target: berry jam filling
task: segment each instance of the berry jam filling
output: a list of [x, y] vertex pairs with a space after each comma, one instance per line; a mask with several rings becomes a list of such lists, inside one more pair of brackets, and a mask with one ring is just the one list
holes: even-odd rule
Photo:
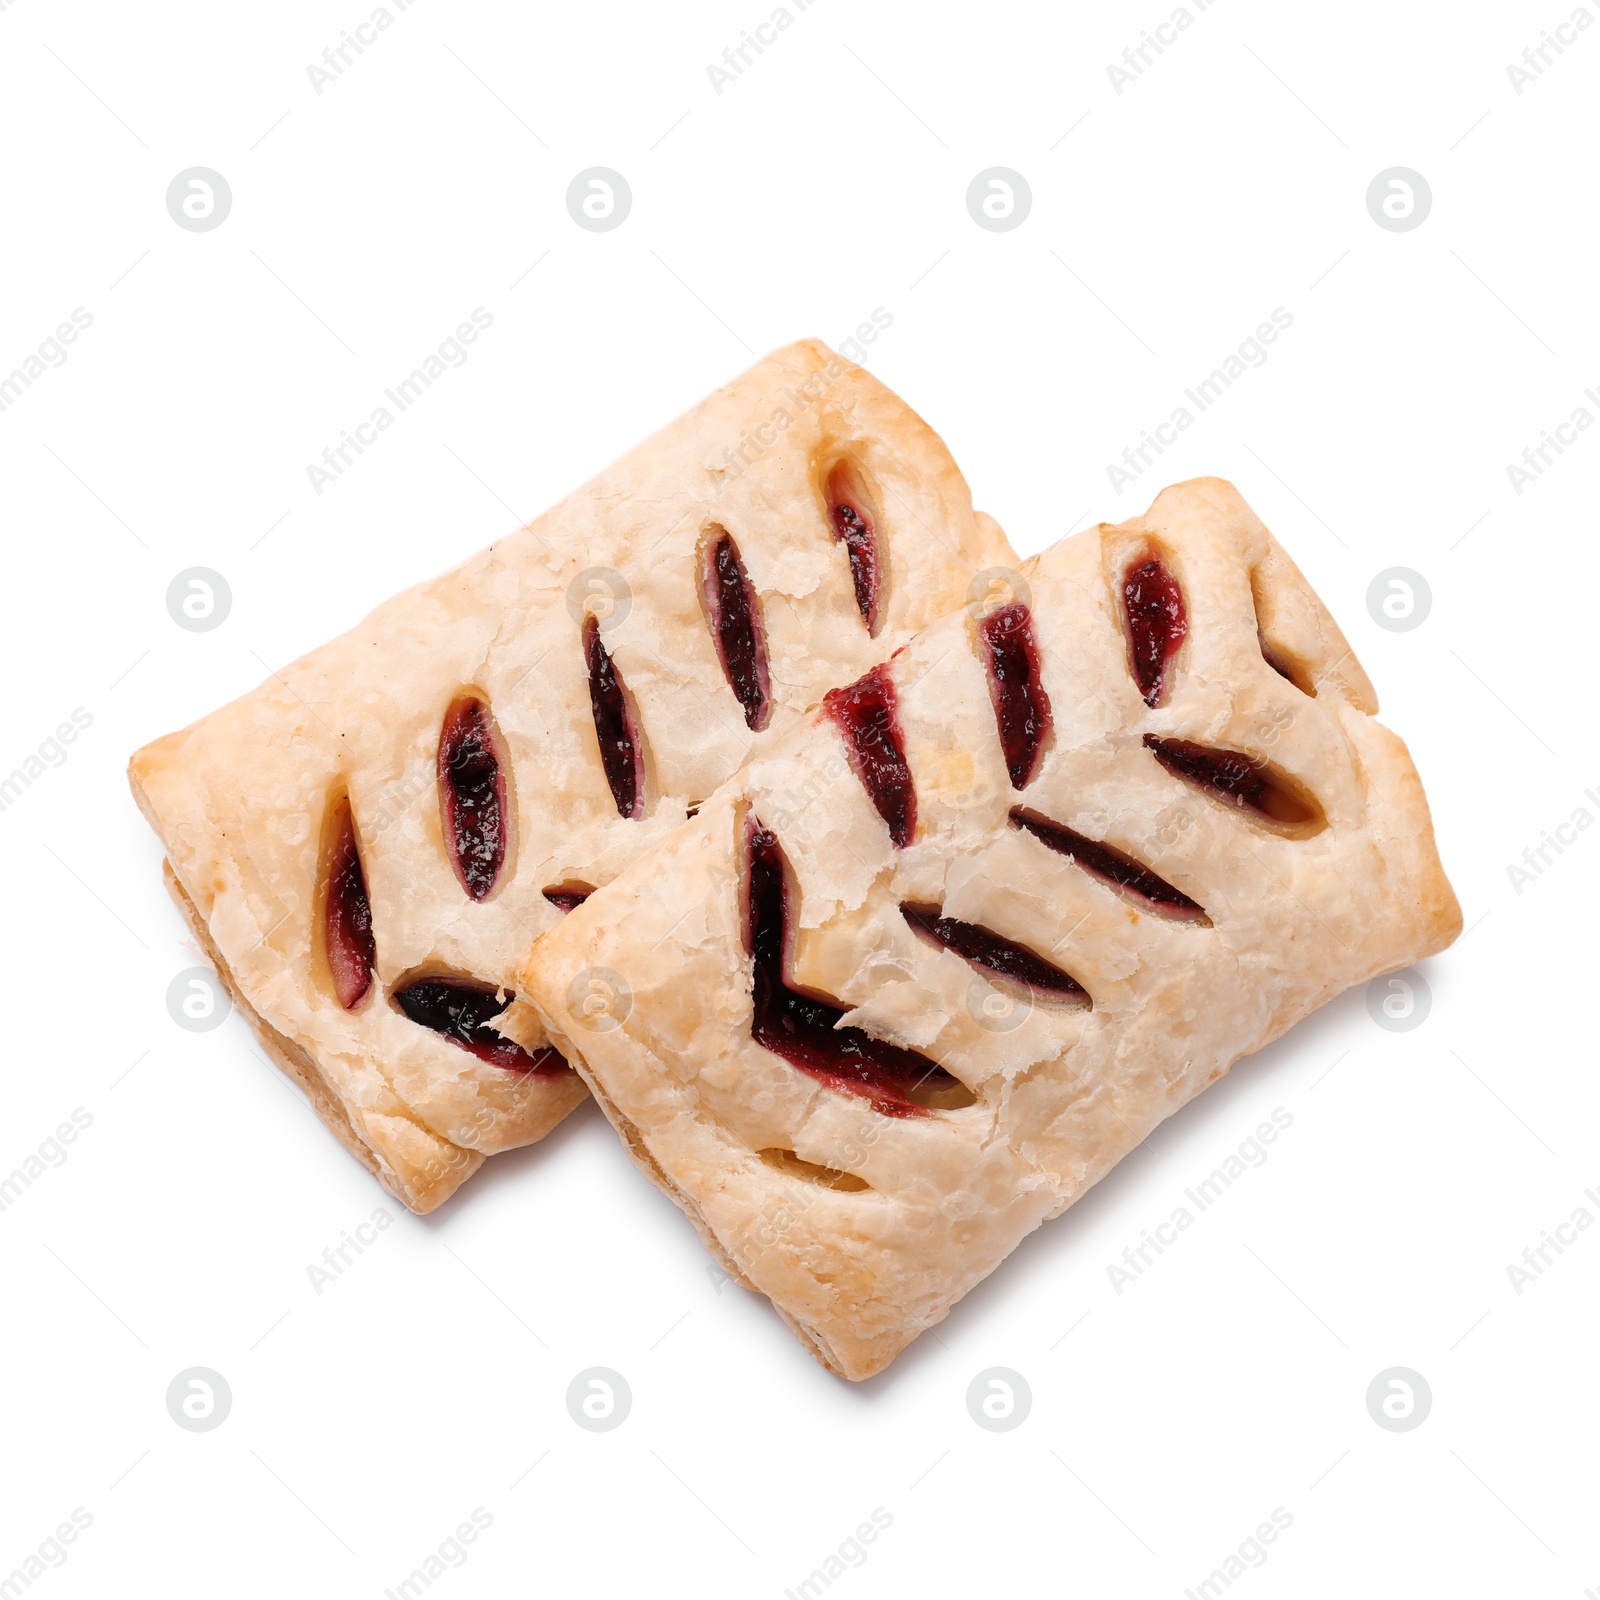
[[454, 978], [437, 977], [415, 980], [394, 994], [394, 1002], [410, 1020], [435, 1032], [484, 1062], [521, 1075], [549, 1076], [570, 1070], [560, 1052], [548, 1046], [531, 1052], [487, 1026], [509, 1006], [514, 996], [501, 999], [493, 988]]
[[550, 903], [565, 914], [570, 912], [583, 903], [594, 891], [592, 886], [575, 881], [547, 887], [542, 890], [543, 897]]
[[1122, 585], [1123, 607], [1133, 675], [1145, 703], [1153, 709], [1163, 703], [1166, 696], [1169, 665], [1184, 641], [1188, 629], [1182, 590], [1154, 549], [1148, 547], [1125, 568]]
[[975, 1098], [958, 1080], [921, 1054], [877, 1039], [858, 1028], [838, 1025], [844, 1013], [835, 1005], [788, 988], [784, 973], [790, 907], [784, 855], [776, 837], [752, 820], [747, 837], [747, 907], [746, 940], [754, 965], [752, 1038], [829, 1089], [866, 1099], [876, 1111], [891, 1117], [916, 1117], [932, 1109], [953, 1109], [972, 1104]]
[[991, 611], [979, 624], [979, 634], [985, 652], [989, 681], [1000, 737], [1012, 785], [1018, 791], [1028, 786], [1037, 773], [1052, 723], [1050, 703], [1041, 683], [1039, 658], [1029, 607], [1021, 602], [1013, 602]]
[[835, 539], [846, 546], [858, 608], [872, 637], [878, 633], [881, 578], [875, 521], [867, 505], [867, 498], [851, 465], [841, 460], [830, 471], [826, 485], [828, 511]]
[[1275, 779], [1263, 764], [1240, 752], [1212, 748], [1188, 741], [1146, 735], [1144, 742], [1165, 769], [1231, 805], [1284, 828], [1298, 830], [1321, 821], [1319, 813]]
[[707, 550], [702, 579], [702, 591], [713, 636], [725, 675], [743, 709], [747, 726], [753, 731], [763, 730], [770, 717], [770, 683], [759, 600], [745, 570], [733, 537], [723, 530]]
[[895, 686], [887, 664], [881, 664], [848, 688], [830, 690], [824, 698], [824, 709], [844, 734], [852, 767], [889, 829], [894, 845], [903, 848], [911, 842], [916, 828], [916, 794], [904, 751], [903, 735], [899, 722]]
[[589, 678], [591, 706], [605, 774], [620, 816], [635, 820], [643, 816], [643, 761], [635, 712], [625, 686], [600, 636], [598, 619], [590, 615], [584, 625], [583, 642]]
[[1072, 976], [1023, 946], [1017, 944], [984, 927], [945, 917], [938, 905], [902, 903], [901, 913], [916, 932], [940, 947], [951, 951], [971, 964], [1038, 993], [1069, 998], [1087, 1004], [1090, 999], [1085, 989]]
[[1123, 893], [1141, 909], [1172, 919], [1210, 925], [1203, 907], [1141, 864], [1106, 844], [1094, 841], [1037, 813], [1018, 806], [1010, 812], [1011, 823], [1032, 835], [1051, 849], [1073, 860], [1079, 867]]
[[487, 707], [475, 697], [461, 697], [450, 706], [442, 725], [437, 758], [438, 779], [445, 840], [456, 874], [470, 897], [481, 902], [493, 890], [504, 865], [507, 847], [506, 786]]
[[338, 1000], [345, 1010], [354, 1010], [371, 989], [376, 956], [371, 910], [350, 807], [348, 799], [341, 801], [333, 821], [331, 846], [328, 857], [324, 906], [324, 943], [329, 968]]

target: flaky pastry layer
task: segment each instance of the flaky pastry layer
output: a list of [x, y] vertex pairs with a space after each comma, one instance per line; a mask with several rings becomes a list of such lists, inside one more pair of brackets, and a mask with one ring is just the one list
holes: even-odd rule
[[[1144, 517], [1080, 533], [1025, 564], [1002, 600], [1027, 606], [1052, 720], [1037, 773], [1019, 790], [1006, 761], [982, 639], [983, 599], [919, 635], [891, 661], [902, 753], [915, 787], [916, 833], [902, 849], [860, 778], [838, 721], [821, 712], [755, 758], [698, 813], [532, 946], [519, 984], [644, 1165], [741, 1280], [766, 1294], [828, 1367], [854, 1380], [876, 1374], [1043, 1221], [1060, 1213], [1190, 1098], [1341, 990], [1444, 948], [1460, 930], [1460, 911], [1437, 856], [1424, 790], [1402, 741], [1377, 722], [1374, 691], [1328, 611], [1231, 484], [1206, 478], [1165, 490]], [[785, 983], [842, 1009], [840, 1025], [927, 1057], [971, 1104], [889, 1113], [759, 1043], [749, 905], [755, 830], [775, 837], [787, 864], [791, 921]], [[1152, 560], [1181, 593], [1187, 628], [1152, 706], [1134, 677], [1127, 576]], [[1031, 990], [922, 935], [903, 907], [925, 907], [1053, 964], [1082, 986], [1080, 997]], [[1284, 814], [1250, 808], [1172, 768], [1172, 750], [1233, 753], [1241, 787]], [[1177, 896], [1156, 904], [1103, 865], [1109, 850]], [[1019, 808], [1081, 842], [1068, 854], [1013, 818]]]
[[[688, 810], [794, 724], [831, 684], [855, 676], [961, 600], [977, 571], [1015, 563], [999, 527], [973, 510], [965, 481], [938, 436], [883, 384], [813, 340], [778, 350], [523, 529], [440, 577], [394, 597], [348, 633], [286, 667], [249, 694], [137, 752], [129, 767], [134, 794], [162, 841], [186, 914], [273, 1057], [300, 1083], [332, 1130], [404, 1204], [423, 1212], [443, 1201], [486, 1155], [538, 1140], [584, 1096], [576, 1076], [509, 1073], [412, 1020], [393, 1001], [398, 986], [418, 978], [455, 977], [510, 993], [527, 944], [561, 919], [545, 889], [602, 885], [684, 821]], [[446, 848], [437, 761], [445, 713], [464, 695], [486, 705], [503, 755], [511, 825], [503, 877], [482, 901], [468, 895]], [[321, 941], [330, 817], [348, 800], [370, 905], [377, 964], [371, 990], [351, 1011], [341, 1005]], [[735, 540], [762, 633], [771, 721], [753, 732], [713, 638], [706, 588], [707, 551], [726, 535]], [[584, 631], [590, 617], [628, 698], [644, 775], [640, 817], [624, 816], [601, 757]], [[848, 549], [830, 522], [829, 471], [842, 461], [874, 515], [878, 570], [875, 633], [864, 614]], [[533, 1050], [546, 1043], [531, 1010], [516, 1004], [495, 1024]]]

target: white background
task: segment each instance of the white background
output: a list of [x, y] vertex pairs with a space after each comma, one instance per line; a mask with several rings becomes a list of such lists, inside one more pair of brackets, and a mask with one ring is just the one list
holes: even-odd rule
[[[1595, 1511], [1597, 1229], [1518, 1296], [1505, 1267], [1600, 1188], [1593, 917], [1600, 838], [1588, 832], [1518, 895], [1506, 869], [1600, 785], [1592, 743], [1597, 429], [1518, 496], [1505, 469], [1598, 385], [1593, 144], [1600, 28], [1586, 33], [1519, 96], [1505, 71], [1570, 5], [1216, 2], [1119, 96], [1106, 71], [1171, 5], [925, 7], [818, 0], [720, 96], [705, 68], [771, 12], [767, 2], [560, 8], [419, 0], [319, 97], [305, 70], [368, 6], [9, 3], [0, 13], [1, 372], [81, 305], [94, 324], [0, 419], [5, 616], [0, 772], [22, 761], [77, 706], [93, 725], [0, 819], [7, 1009], [0, 1176], [81, 1106], [94, 1122], [0, 1217], [5, 1396], [0, 1428], [0, 1578], [81, 1506], [94, 1522], [28, 1595], [382, 1595], [480, 1507], [494, 1521], [429, 1595], [782, 1595], [881, 1507], [893, 1523], [826, 1593], [1182, 1595], [1280, 1506], [1294, 1522], [1230, 1595], [1579, 1595], [1600, 1583]], [[1210, 472], [1235, 480], [1336, 612], [1419, 763], [1470, 932], [1426, 969], [1433, 1011], [1414, 1032], [1386, 1033], [1351, 992], [1177, 1116], [1077, 1208], [1039, 1233], [879, 1380], [851, 1387], [814, 1366], [763, 1301], [714, 1282], [688, 1224], [629, 1167], [591, 1106], [541, 1146], [496, 1160], [432, 1218], [406, 1216], [329, 1137], [236, 1018], [209, 1035], [173, 1025], [166, 986], [195, 960], [122, 777], [127, 757], [543, 507], [765, 351], [803, 334], [837, 341], [880, 305], [894, 317], [870, 364], [937, 427], [1021, 552], [1143, 509], [1163, 483]], [[320, 498], [304, 469], [478, 305], [495, 318], [470, 355]], [[1277, 1106], [1294, 1119], [1269, 1156], [1120, 1297], [1105, 1270]], [[1278, 306], [1294, 326], [1136, 485], [1115, 493], [1105, 468]], [[635, 1404], [622, 1428], [590, 1435], [567, 1418], [566, 1383], [596, 1364], [625, 1373]], [[585, 233], [566, 214], [566, 184], [594, 164], [625, 173], [635, 205], [615, 232]], [[185, 633], [166, 614], [167, 583], [191, 564], [225, 574], [234, 608], [215, 632]], [[234, 1409], [215, 1432], [181, 1431], [163, 1403], [172, 1376], [200, 1364], [227, 1377]], [[1014, 1432], [986, 1433], [967, 1417], [966, 1385], [991, 1365], [1025, 1374], [1034, 1409]], [[167, 183], [195, 164], [223, 172], [235, 199], [223, 227], [191, 234], [166, 213]], [[1426, 175], [1434, 208], [1414, 232], [1385, 232], [1366, 211], [1368, 181], [1395, 164]], [[1374, 1374], [1400, 1364], [1427, 1377], [1434, 1408], [1411, 1433], [1376, 1427], [1363, 1399]], [[1010, 233], [974, 226], [965, 188], [994, 164], [1026, 176], [1033, 211]], [[1433, 610], [1412, 632], [1379, 628], [1364, 596], [1390, 566], [1425, 575]], [[381, 1203], [397, 1222], [320, 1297], [305, 1269]]]

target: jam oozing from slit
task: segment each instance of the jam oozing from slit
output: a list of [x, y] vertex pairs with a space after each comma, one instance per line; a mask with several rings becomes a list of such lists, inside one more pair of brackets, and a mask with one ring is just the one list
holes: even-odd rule
[[1051, 705], [1041, 682], [1039, 658], [1029, 606], [1015, 601], [991, 611], [978, 625], [1001, 742], [1012, 786], [1021, 791], [1037, 774], [1052, 723]]
[[595, 891], [591, 885], [570, 882], [559, 885], [553, 885], [542, 889], [543, 897], [551, 904], [564, 913], [569, 913], [584, 902]]
[[903, 903], [900, 909], [908, 924], [926, 939], [962, 957], [968, 963], [1039, 993], [1087, 1003], [1090, 998], [1081, 984], [1068, 973], [1027, 948], [1009, 940], [987, 928], [944, 916], [939, 905]]
[[777, 837], [752, 820], [747, 837], [747, 947], [754, 958], [752, 1038], [793, 1066], [833, 1090], [863, 1098], [882, 1115], [907, 1118], [972, 1104], [975, 1098], [958, 1080], [921, 1054], [877, 1039], [857, 1027], [838, 1027], [844, 1012], [830, 1002], [796, 992], [787, 985], [784, 969], [790, 911], [784, 857]]
[[895, 846], [903, 848], [913, 840], [916, 826], [916, 793], [905, 754], [895, 685], [887, 664], [882, 664], [848, 687], [827, 692], [823, 707], [844, 735], [852, 768], [887, 826]]
[[635, 820], [643, 817], [643, 756], [635, 715], [624, 683], [601, 638], [598, 620], [591, 614], [584, 623], [583, 642], [589, 681], [591, 706], [603, 768], [620, 816]]
[[706, 568], [702, 575], [702, 588], [712, 632], [724, 673], [743, 709], [748, 728], [760, 732], [770, 720], [770, 682], [759, 599], [743, 565], [734, 539], [724, 530], [707, 550]]
[[502, 999], [493, 988], [457, 978], [437, 977], [417, 979], [394, 994], [395, 1003], [410, 1020], [436, 1033], [488, 1064], [522, 1075], [548, 1076], [570, 1070], [560, 1052], [549, 1046], [531, 1052], [487, 1026], [510, 1005], [514, 995]]
[[1146, 735], [1143, 741], [1166, 770], [1230, 804], [1280, 826], [1299, 829], [1318, 820], [1318, 813], [1275, 779], [1264, 766], [1241, 752], [1213, 748], [1189, 741]]
[[371, 989], [376, 958], [371, 909], [349, 801], [343, 800], [333, 820], [333, 835], [328, 856], [324, 903], [324, 948], [335, 992], [342, 1007], [348, 1011], [359, 1005]]
[[438, 776], [445, 840], [456, 874], [471, 899], [482, 901], [493, 889], [504, 865], [507, 848], [507, 818], [506, 787], [487, 707], [478, 699], [466, 695], [452, 703], [442, 725], [437, 760]]
[[1148, 548], [1125, 567], [1122, 583], [1123, 608], [1133, 676], [1144, 702], [1153, 709], [1163, 703], [1167, 693], [1170, 665], [1187, 635], [1187, 617], [1182, 591], [1154, 548]]
[[879, 606], [881, 587], [881, 573], [876, 525], [865, 496], [850, 465], [842, 460], [829, 473], [826, 488], [829, 517], [835, 539], [844, 544], [849, 562], [857, 605], [870, 634], [876, 637], [879, 627]]
[[1082, 869], [1117, 888], [1142, 908], [1171, 919], [1210, 924], [1203, 907], [1140, 863], [1109, 846], [1093, 840], [1035, 812], [1017, 806], [1009, 813], [1011, 822], [1054, 851], [1073, 860]]

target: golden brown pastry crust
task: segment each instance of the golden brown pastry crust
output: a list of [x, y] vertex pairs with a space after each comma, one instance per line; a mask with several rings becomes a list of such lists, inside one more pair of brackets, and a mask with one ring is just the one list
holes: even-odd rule
[[[976, 570], [1015, 562], [997, 525], [973, 511], [965, 481], [937, 435], [881, 383], [812, 340], [778, 350], [535, 521], [442, 577], [394, 597], [347, 634], [285, 668], [249, 695], [137, 752], [129, 766], [133, 793], [163, 841], [184, 909], [270, 1054], [304, 1088], [329, 1126], [407, 1206], [429, 1211], [490, 1154], [538, 1140], [584, 1096], [576, 1075], [519, 1076], [487, 1063], [413, 1022], [389, 1002], [401, 980], [452, 973], [510, 990], [528, 942], [561, 918], [541, 890], [565, 883], [605, 884], [756, 752], [772, 744], [833, 683], [855, 676], [961, 600]], [[435, 771], [441, 722], [452, 700], [469, 689], [488, 703], [507, 755], [512, 844], [503, 881], [480, 903], [466, 895], [446, 855]], [[373, 912], [378, 981], [354, 1012], [340, 1007], [318, 948], [319, 854], [330, 806], [348, 795]], [[721, 528], [733, 535], [763, 611], [773, 705], [769, 727], [753, 735], [718, 661], [699, 583], [702, 545]], [[581, 641], [587, 595], [610, 596], [601, 635], [636, 704], [646, 762], [645, 817], [623, 820], [602, 771]], [[843, 456], [852, 460], [875, 500], [885, 575], [878, 636], [869, 636], [822, 496], [828, 466]], [[518, 1005], [502, 1022], [527, 1045], [544, 1043], [532, 1012]], [[608, 573], [621, 573], [627, 594], [607, 591]]]
[[[1143, 518], [1078, 534], [1022, 566], [1055, 726], [1037, 778], [1019, 795], [1007, 773], [976, 635], [976, 605], [923, 633], [891, 662], [920, 819], [913, 843], [899, 851], [850, 766], [837, 726], [820, 714], [752, 762], [698, 814], [532, 947], [519, 983], [645, 1167], [687, 1212], [731, 1270], [769, 1297], [829, 1368], [855, 1379], [877, 1373], [1040, 1223], [1063, 1210], [1189, 1098], [1342, 989], [1441, 949], [1459, 933], [1460, 911], [1437, 858], [1423, 789], [1401, 740], [1373, 720], [1376, 697], [1331, 616], [1230, 484], [1207, 478], [1166, 490]], [[792, 868], [798, 925], [789, 981], [839, 1000], [847, 1023], [936, 1059], [977, 1097], [970, 1108], [897, 1119], [822, 1085], [752, 1039], [752, 978], [740, 898], [749, 817], [775, 833]], [[1304, 838], [1267, 826], [1166, 771], [1144, 743], [1146, 733], [1242, 752], [1318, 802], [1326, 825]], [[1120, 609], [1120, 574], [1151, 539], [1182, 583], [1189, 623], [1165, 704], [1151, 710], [1133, 684]], [[942, 904], [946, 916], [984, 926], [1060, 964], [1088, 989], [1092, 1010], [1022, 995], [913, 933], [898, 908], [906, 902]], [[1206, 909], [1209, 926], [1157, 916], [1007, 821], [1018, 803], [1138, 860]], [[1262, 637], [1303, 688], [1265, 661]]]

